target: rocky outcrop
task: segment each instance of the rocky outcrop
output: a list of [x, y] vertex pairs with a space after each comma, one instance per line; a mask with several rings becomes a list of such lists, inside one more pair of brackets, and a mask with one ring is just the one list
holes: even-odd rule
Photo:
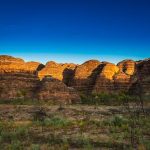
[[117, 92], [122, 92], [120, 91], [125, 92], [127, 92], [133, 83], [132, 82], [132, 77], [131, 76], [126, 74], [127, 73], [121, 72], [120, 72], [114, 76], [114, 91]]
[[44, 68], [44, 65], [38, 62], [34, 62], [33, 61], [29, 62], [26, 62], [25, 65], [25, 70], [26, 70], [31, 73], [35, 74], [39, 72], [37, 71], [39, 71]]
[[114, 88], [116, 92], [121, 92], [119, 91], [127, 92], [130, 88], [132, 85], [134, 81], [133, 82], [133, 77], [136, 71], [136, 62], [132, 60], [124, 60], [120, 62], [117, 65], [119, 69], [119, 71], [116, 75], [115, 73], [114, 80]]
[[137, 62], [136, 66], [136, 70], [137, 70], [134, 76], [134, 83], [131, 87], [130, 92], [141, 97], [142, 99], [146, 99], [149, 100], [150, 98], [150, 58], [148, 59], [146, 59], [142, 61]]
[[38, 62], [26, 62], [22, 59], [18, 58], [15, 58], [11, 56], [1, 55], [0, 58], [0, 99], [17, 99], [15, 98], [24, 99], [33, 99], [46, 100], [50, 101], [68, 103], [75, 102], [79, 102], [80, 98], [78, 94], [86, 94], [107, 92], [108, 93], [124, 91], [129, 92], [136, 94], [141, 94], [145, 97], [150, 98], [150, 59], [145, 60], [136, 62], [132, 60], [124, 60], [120, 62], [116, 65], [108, 62], [100, 62], [96, 60], [90, 60], [80, 65], [70, 64], [59, 64], [52, 61], [48, 62], [45, 66]]
[[1, 55], [0, 58], [0, 73], [12, 73], [23, 72], [24, 70], [24, 64], [25, 64], [24, 60], [23, 60], [19, 58], [15, 58], [11, 56], [9, 56]]
[[35, 75], [40, 64], [40, 63], [31, 62], [27, 63], [23, 60], [19, 58], [15, 58], [11, 56], [0, 55], [0, 99], [7, 99], [5, 100], [20, 98], [18, 99], [30, 98], [34, 98], [34, 94], [38, 81], [38, 77]]
[[6, 100], [19, 99], [34, 99], [37, 85], [39, 80], [35, 75], [31, 74], [25, 74], [16, 73], [10, 74], [6, 73], [8, 74], [0, 74], [0, 99]]
[[119, 71], [119, 69], [115, 64], [109, 63], [105, 63], [101, 65], [102, 67], [102, 68], [96, 79], [95, 85], [93, 89], [93, 93], [98, 93], [105, 92], [109, 93], [114, 92], [115, 89], [114, 84], [114, 78], [113, 80], [115, 73], [116, 75]]
[[109, 93], [113, 92], [128, 91], [132, 85], [133, 83], [133, 75], [135, 74], [136, 70], [136, 62], [135, 62], [132, 60], [125, 60], [118, 63], [117, 66], [111, 63], [105, 62], [104, 61], [103, 66], [97, 77], [94, 88], [93, 89], [93, 93], [98, 93], [105, 92]]
[[[43, 64], [36, 62], [24, 62], [24, 60], [16, 58], [9, 56], [0, 56], [0, 99], [6, 100], [21, 99], [19, 100], [34, 99], [45, 100], [50, 101], [68, 103], [75, 102], [79, 102], [80, 98], [76, 92], [76, 91], [72, 90], [68, 87], [62, 82], [54, 78], [52, 78], [48, 76], [42, 80], [40, 81], [39, 77], [38, 76], [38, 71], [40, 71], [44, 66]], [[68, 65], [60, 65], [64, 68], [70, 66]], [[57, 69], [58, 73], [60, 72]]]
[[76, 90], [71, 91], [71, 89], [67, 87], [64, 83], [57, 79], [50, 77], [46, 77], [44, 78], [43, 78], [39, 85], [37, 93], [38, 93], [38, 99], [41, 100], [46, 100], [56, 103], [71, 103], [75, 102], [76, 103], [80, 101], [80, 97], [78, 95], [75, 91]]
[[98, 93], [105, 92], [110, 93], [115, 92], [128, 91], [132, 85], [133, 83], [133, 78], [132, 76], [134, 75], [135, 71], [136, 62], [135, 62], [131, 60], [125, 60], [118, 63], [117, 66], [111, 63], [105, 62], [103, 63], [104, 65], [99, 74], [97, 77], [93, 91], [93, 93]]
[[74, 70], [76, 67], [76, 65], [72, 63], [70, 64], [59, 64], [53, 61], [49, 61], [51, 62], [47, 62], [45, 67], [40, 71], [38, 73], [39, 78], [42, 79], [46, 76], [52, 76], [52, 77], [64, 82], [66, 84], [68, 84], [71, 79], [73, 76]]
[[91, 92], [95, 83], [95, 80], [100, 68], [99, 69], [100, 62], [96, 60], [90, 60], [88, 61], [87, 61], [81, 65], [77, 66], [75, 70], [74, 76], [72, 82], [69, 84], [72, 86], [76, 89], [82, 93], [87, 93]]
[[45, 66], [44, 65], [38, 62], [26, 62], [22, 59], [19, 58], [15, 58], [11, 56], [1, 55], [0, 58], [0, 71], [1, 75], [3, 73], [12, 73], [10, 74], [17, 73], [24, 73], [35, 74], [41, 69]]
[[136, 62], [132, 60], [124, 60], [120, 62], [116, 65], [119, 67], [121, 73], [122, 72], [123, 72], [128, 75], [133, 75], [135, 72]]

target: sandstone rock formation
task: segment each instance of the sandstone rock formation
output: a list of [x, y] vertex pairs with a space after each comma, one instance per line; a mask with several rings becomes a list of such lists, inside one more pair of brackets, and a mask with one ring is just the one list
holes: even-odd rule
[[130, 92], [136, 94], [141, 93], [145, 97], [150, 98], [150, 59], [148, 59], [136, 62], [132, 60], [125, 60], [120, 62], [116, 65], [108, 62], [100, 62], [96, 60], [90, 60], [80, 65], [70, 64], [59, 64], [52, 61], [48, 62], [45, 66], [38, 62], [26, 62], [22, 59], [18, 58], [15, 58], [11, 56], [1, 55], [0, 58], [0, 100], [2, 99], [7, 100], [19, 98], [20, 99], [35, 99], [66, 103], [79, 102], [80, 98], [78, 94], [86, 94], [106, 92], [108, 93], [115, 92], [125, 91]]
[[141, 97], [143, 99], [148, 99], [149, 101], [150, 97], [150, 58], [148, 59], [146, 59], [142, 61], [137, 62], [136, 69], [137, 70], [134, 76], [134, 83], [131, 87], [131, 91], [132, 93], [137, 95]]
[[62, 82], [57, 79], [50, 77], [46, 77], [44, 78], [43, 78], [39, 85], [37, 93], [38, 93], [38, 99], [41, 100], [46, 100], [51, 101], [55, 103], [57, 102], [62, 103], [66, 103], [79, 102], [80, 100], [80, 98], [75, 91], [72, 91], [72, 94], [70, 89], [71, 88], [69, 88]]
[[16, 73], [24, 70], [24, 64], [25, 64], [24, 60], [23, 60], [19, 58], [15, 58], [11, 56], [9, 56], [1, 55], [0, 58], [0, 73], [11, 73], [15, 72]]
[[93, 93], [98, 93], [105, 92], [109, 93], [114, 92], [115, 89], [114, 84], [114, 78], [113, 80], [114, 75], [118, 73], [119, 72], [119, 68], [115, 65], [111, 63], [105, 63], [101, 65], [102, 67], [102, 68], [97, 77], [94, 88], [93, 89]]
[[124, 60], [120, 62], [116, 65], [119, 67], [121, 73], [122, 72], [123, 72], [127, 74], [128, 75], [133, 75], [135, 71], [136, 62], [132, 60]]
[[0, 74], [0, 99], [6, 100], [15, 99], [26, 99], [24, 98], [33, 99], [34, 97], [35, 91], [39, 80], [35, 75], [29, 74], [16, 73], [10, 74], [6, 73], [8, 74]]
[[59, 64], [53, 61], [49, 61], [51, 62], [47, 62], [45, 67], [40, 71], [39, 70], [38, 75], [40, 79], [44, 78], [44, 77], [49, 75], [52, 76], [52, 77], [64, 82], [64, 83], [68, 84], [69, 80], [72, 78], [74, 71], [74, 70], [76, 67], [76, 65], [72, 63], [70, 64]]
[[126, 74], [127, 73], [121, 72], [120, 72], [114, 76], [114, 90], [117, 92], [123, 91], [122, 92], [128, 91], [132, 84], [132, 77], [131, 76]]
[[39, 71], [44, 68], [44, 65], [38, 62], [34, 62], [32, 61], [30, 62], [26, 62], [25, 65], [25, 69], [31, 73], [35, 74]]
[[87, 61], [81, 65], [77, 66], [75, 70], [74, 76], [72, 82], [69, 84], [74, 87], [79, 91], [82, 93], [86, 93], [91, 92], [95, 83], [95, 80], [97, 75], [99, 71], [97, 70], [99, 70], [99, 66], [101, 63], [99, 61], [95, 60], [91, 60]]
[[[41, 81], [40, 81], [38, 77], [38, 71], [40, 71], [45, 66], [40, 63], [36, 62], [25, 62], [21, 59], [16, 58], [9, 56], [0, 56], [0, 99], [6, 100], [21, 99], [35, 99], [52, 101], [59, 102], [67, 103], [76, 102], [80, 100], [80, 98], [76, 92], [71, 92], [69, 88], [62, 82], [55, 79], [54, 78], [49, 80], [48, 76]], [[62, 65], [61, 66], [65, 68], [65, 67], [66, 66]], [[67, 67], [69, 66], [68, 64]]]
[[15, 57], [5, 55], [1, 55], [0, 58], [0, 73], [12, 73], [10, 74], [15, 73], [30, 73], [34, 74], [38, 71], [44, 67], [44, 65], [38, 62], [26, 62], [22, 59], [18, 58], [13, 58]]
[[133, 76], [136, 70], [136, 62], [135, 62], [132, 60], [123, 60], [117, 64], [117, 66], [111, 63], [105, 62], [103, 62], [104, 65], [99, 73], [99, 75], [97, 77], [93, 91], [93, 93], [98, 93], [105, 92], [110, 93], [115, 92], [128, 91], [132, 85], [133, 83]]

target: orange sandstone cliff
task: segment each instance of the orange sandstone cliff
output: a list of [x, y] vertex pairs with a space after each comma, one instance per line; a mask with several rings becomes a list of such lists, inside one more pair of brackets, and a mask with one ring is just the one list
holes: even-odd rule
[[0, 55], [0, 99], [6, 100], [21, 99], [36, 99], [48, 101], [61, 102], [65, 103], [80, 102], [80, 97], [78, 96], [82, 93], [86, 94], [106, 92], [107, 93], [118, 92], [123, 91], [136, 93], [140, 90], [141, 94], [148, 99], [150, 96], [150, 59], [141, 60], [137, 62], [132, 60], [124, 60], [120, 62], [116, 65], [112, 63], [106, 62], [101, 62], [97, 60], [90, 60], [80, 65], [78, 65], [71, 63], [60, 64], [52, 61], [47, 62], [46, 65], [44, 65], [38, 62], [26, 62], [22, 59], [10, 56], [4, 55]]

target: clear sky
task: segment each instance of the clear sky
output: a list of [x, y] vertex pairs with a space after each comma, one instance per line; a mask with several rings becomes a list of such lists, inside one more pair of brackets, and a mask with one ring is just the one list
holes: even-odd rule
[[70, 62], [81, 63], [88, 59], [96, 59], [110, 61], [115, 63], [122, 59], [129, 58], [137, 60], [150, 57], [150, 0], [0, 0], [0, 54], [5, 54], [22, 57], [26, 60], [36, 60], [44, 63], [49, 60], [54, 60], [58, 62]]

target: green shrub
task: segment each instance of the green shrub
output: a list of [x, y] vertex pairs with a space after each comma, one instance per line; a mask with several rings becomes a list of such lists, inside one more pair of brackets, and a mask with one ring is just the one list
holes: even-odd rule
[[64, 118], [60, 117], [55, 117], [51, 118], [46, 118], [42, 121], [38, 121], [40, 120], [34, 122], [35, 124], [43, 126], [49, 126], [58, 127], [62, 127], [70, 125], [72, 123], [70, 121]]
[[105, 126], [106, 125], [118, 127], [124, 127], [124, 125], [128, 123], [128, 120], [124, 118], [122, 117], [124, 116], [118, 115], [115, 116], [110, 119], [111, 120], [104, 121]]

